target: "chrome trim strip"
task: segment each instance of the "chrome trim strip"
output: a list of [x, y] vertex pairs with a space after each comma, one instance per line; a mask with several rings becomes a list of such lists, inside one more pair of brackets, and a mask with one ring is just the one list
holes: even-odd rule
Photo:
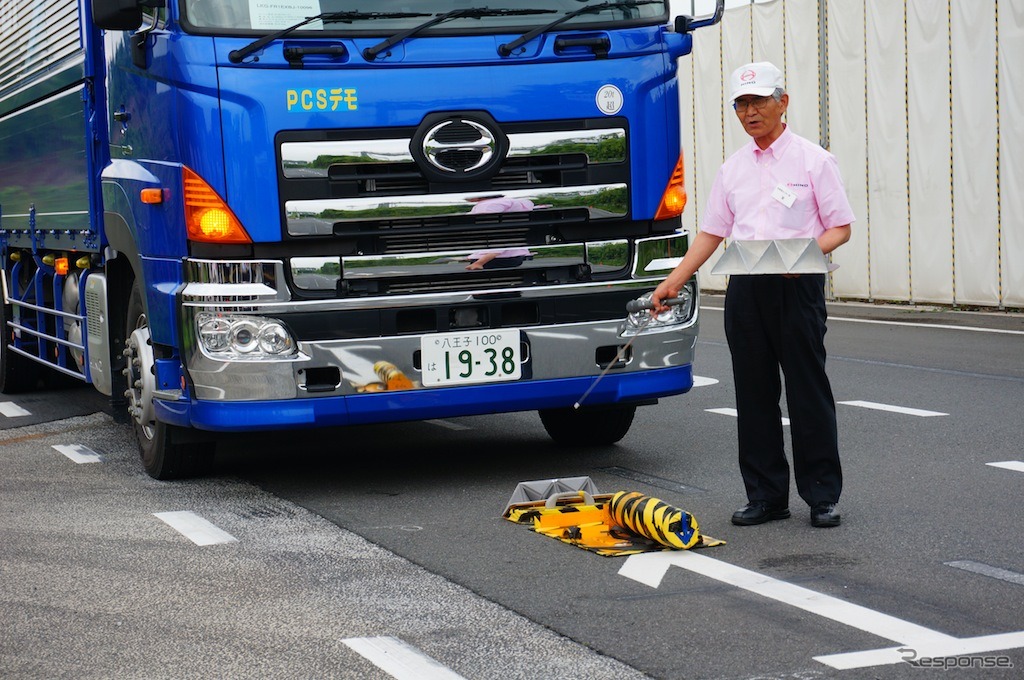
[[[414, 159], [410, 149], [411, 139], [406, 138], [332, 141], [288, 142], [281, 144], [282, 172], [286, 178], [322, 178], [327, 176], [331, 164], [361, 165], [396, 163], [412, 163]], [[510, 146], [508, 157], [525, 157], [572, 153], [587, 154], [590, 164], [625, 162], [625, 130], [621, 128], [602, 128], [604, 129], [549, 132], [516, 133], [508, 135]], [[322, 158], [321, 162], [315, 166], [310, 165]]]
[[[472, 303], [499, 295], [513, 295], [520, 299], [538, 299], [562, 295], [570, 291], [629, 289], [638, 289], [637, 296], [651, 289], [664, 278], [664, 271], [646, 271], [635, 258], [631, 265], [631, 279], [561, 284], [538, 287], [473, 288], [470, 281], [464, 290], [427, 293], [304, 300], [292, 300], [280, 294], [285, 289], [283, 276], [277, 267], [283, 268], [283, 263], [276, 261], [262, 262], [273, 265], [281, 278], [276, 279], [280, 288], [275, 299], [260, 299], [256, 305], [250, 300], [208, 300], [183, 298], [183, 305], [197, 310], [222, 311], [245, 309], [257, 314], [280, 314], [292, 312], [326, 312]], [[435, 257], [454, 257], [465, 251], [440, 251], [407, 256], [381, 256], [381, 261], [389, 259], [406, 262]], [[637, 240], [641, 250], [652, 248], [660, 241], [674, 242], [684, 237], [686, 233], [678, 232], [669, 236], [658, 236]], [[340, 258], [325, 257], [324, 260], [340, 261]], [[552, 246], [550, 253], [556, 252], [559, 246]], [[591, 246], [614, 242], [594, 242]], [[539, 245], [530, 250], [545, 248]], [[364, 263], [374, 258], [363, 258]], [[361, 261], [354, 258], [346, 258], [352, 261]]]
[[183, 306], [197, 311], [245, 311], [252, 314], [278, 315], [296, 312], [311, 313], [342, 311], [391, 309], [418, 306], [451, 305], [466, 303], [476, 303], [499, 296], [508, 295], [523, 300], [540, 299], [564, 295], [571, 291], [630, 289], [637, 288], [637, 296], [654, 288], [664, 278], [661, 274], [641, 279], [616, 282], [603, 281], [528, 288], [469, 288], [457, 292], [425, 293], [347, 298], [332, 298], [311, 300], [261, 301], [257, 304], [242, 300], [183, 300]]
[[[494, 192], [466, 192], [431, 195], [372, 197], [343, 199], [288, 200], [285, 206], [289, 235], [333, 235], [335, 222], [431, 217], [441, 215], [469, 215], [479, 200], [494, 196]], [[611, 205], [592, 209], [592, 218], [620, 218], [628, 214], [627, 185], [623, 183], [526, 190], [509, 190], [500, 195], [507, 199], [527, 199], [535, 205], [534, 209], [591, 207], [600, 200]]]
[[541, 268], [582, 264], [586, 263], [586, 251], [583, 244], [557, 246], [535, 246], [527, 248], [485, 248], [473, 251], [449, 251], [440, 253], [375, 256], [359, 256], [342, 258], [341, 271], [345, 280], [386, 279], [396, 277], [417, 276], [421, 277], [464, 270], [474, 255], [492, 252], [501, 257], [501, 253], [509, 253], [508, 258], [517, 258], [520, 263], [517, 267], [530, 268]]
[[288, 300], [291, 295], [286, 283], [283, 261], [273, 260], [251, 260], [229, 261], [186, 259], [184, 263], [185, 286], [182, 292], [183, 301], [191, 300], [228, 303], [282, 301]]
[[668, 237], [661, 236], [638, 239], [635, 242], [634, 259], [632, 265], [632, 272], [634, 277], [656, 276], [658, 272], [666, 273], [674, 268], [678, 263], [677, 258], [682, 258], [689, 246], [689, 231], [680, 229], [676, 234]]

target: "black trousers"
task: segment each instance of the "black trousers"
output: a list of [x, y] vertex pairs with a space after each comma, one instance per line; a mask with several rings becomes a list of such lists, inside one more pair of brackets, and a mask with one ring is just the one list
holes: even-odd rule
[[842, 473], [838, 450], [835, 401], [825, 369], [826, 310], [824, 296], [824, 275], [802, 275], [791, 279], [780, 275], [731, 276], [728, 286], [725, 307], [725, 330], [732, 357], [738, 416], [739, 465], [749, 501], [789, 504], [789, 467], [785, 454], [780, 404], [781, 390], [780, 368], [784, 376], [793, 448], [793, 469], [799, 495], [809, 505], [838, 502], [842, 486]]

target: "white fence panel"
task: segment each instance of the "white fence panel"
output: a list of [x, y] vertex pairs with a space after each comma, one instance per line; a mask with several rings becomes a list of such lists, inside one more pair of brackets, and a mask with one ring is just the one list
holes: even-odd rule
[[829, 46], [829, 68], [828, 72], [830, 149], [837, 159], [856, 220], [853, 225], [851, 240], [833, 254], [833, 262], [840, 266], [832, 275], [833, 292], [837, 297], [870, 298], [871, 271], [869, 251], [871, 224], [868, 218], [868, 167], [866, 114], [865, 35], [865, 15], [863, 3], [846, 0], [832, 0], [828, 6]]
[[995, 67], [995, 2], [961, 2], [953, 3], [952, 30], [952, 56], [953, 70], [952, 93], [953, 110], [954, 228], [954, 303], [986, 304], [998, 299], [998, 243], [996, 135], [997, 125]]
[[1024, 108], [1024, 80], [1021, 76], [1021, 66], [1024, 62], [1024, 0], [998, 0], [999, 22], [999, 80], [1000, 178], [1001, 200], [1000, 208], [1001, 228], [1001, 301], [1005, 306], [1024, 307], [1024, 124], [1021, 119]]
[[907, 17], [909, 129], [909, 169], [911, 244], [911, 300], [916, 301], [946, 302], [953, 300], [953, 227], [952, 138], [950, 120], [950, 81], [949, 26], [947, 0], [917, 0], [909, 5]]
[[786, 119], [796, 133], [809, 140], [816, 141], [820, 139], [820, 105], [819, 36], [818, 0], [787, 0], [785, 15], [786, 83], [790, 101]]
[[[683, 224], [698, 228], [709, 188], [719, 163], [747, 139], [725, 102], [731, 70], [749, 60], [770, 60], [783, 68], [791, 98], [787, 121], [799, 135], [818, 141], [826, 128], [828, 148], [837, 156], [856, 217], [852, 240], [833, 255], [840, 268], [833, 274], [831, 291], [836, 297], [993, 306], [1024, 307], [1024, 127], [1020, 116], [1024, 103], [1024, 0], [772, 0], [728, 9], [722, 27], [696, 32], [693, 62], [681, 81], [685, 142], [692, 145], [686, 172], [691, 203]], [[724, 289], [726, 280], [708, 274], [717, 256], [701, 269], [701, 283], [706, 289]], [[826, 12], [826, 45], [819, 45], [821, 10]], [[674, 2], [675, 12], [689, 11], [689, 2]], [[711, 2], [697, 1], [698, 14], [707, 10]], [[828, 98], [819, 86], [824, 73]]]
[[867, 0], [867, 134], [869, 169], [869, 211], [865, 218], [871, 225], [870, 253], [872, 298], [906, 300], [910, 298], [908, 197], [907, 188], [907, 141], [905, 87], [905, 62], [903, 5], [889, 0]]

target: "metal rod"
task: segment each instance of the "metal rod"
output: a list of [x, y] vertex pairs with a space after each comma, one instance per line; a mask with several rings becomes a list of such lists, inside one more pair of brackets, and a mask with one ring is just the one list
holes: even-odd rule
[[[609, 362], [586, 391], [574, 404], [574, 410], [578, 410], [583, 402], [591, 393], [612, 368], [620, 361], [633, 342], [642, 332], [653, 319], [654, 315], [646, 315], [644, 320], [638, 327], [634, 335], [618, 351], [614, 359]], [[653, 310], [653, 304], [649, 301], [638, 300], [629, 301], [626, 306], [627, 312], [634, 313], [644, 310]], [[686, 301], [689, 297], [678, 297], [663, 301], [663, 305], [670, 306], [677, 305]]]
[[609, 362], [599, 375], [585, 392], [574, 404], [574, 410], [578, 410], [583, 402], [606, 375], [612, 367], [618, 364], [622, 357], [634, 341], [654, 317], [649, 314], [638, 328], [635, 334], [630, 338], [628, 342], [619, 349], [613, 361]]

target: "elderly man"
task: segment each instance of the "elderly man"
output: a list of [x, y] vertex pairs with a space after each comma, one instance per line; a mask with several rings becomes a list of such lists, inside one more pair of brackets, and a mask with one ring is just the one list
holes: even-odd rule
[[[812, 526], [837, 527], [841, 520], [836, 508], [842, 486], [834, 398], [826, 372], [824, 275], [761, 274], [730, 277], [725, 301], [725, 329], [732, 358], [738, 416], [739, 465], [749, 503], [731, 516], [735, 525], [752, 525], [789, 518], [789, 465], [785, 455], [780, 405], [782, 368], [792, 433], [794, 474], [799, 495], [809, 505]], [[662, 301], [672, 298], [726, 238], [741, 240], [814, 238], [825, 254], [849, 240], [853, 218], [835, 158], [821, 147], [794, 134], [782, 120], [789, 103], [781, 71], [769, 62], [742, 65], [731, 76], [731, 99], [737, 117], [752, 140], [723, 163], [712, 186], [700, 230], [682, 261], [653, 292], [654, 313], [666, 309]]]

